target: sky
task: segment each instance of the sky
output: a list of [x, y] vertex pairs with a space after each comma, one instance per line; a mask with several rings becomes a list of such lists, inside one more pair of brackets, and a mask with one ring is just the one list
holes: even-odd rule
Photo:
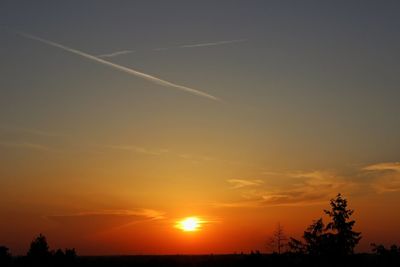
[[[46, 234], [51, 247], [75, 247], [79, 255], [122, 254], [174, 254], [229, 253], [254, 250], [269, 251], [265, 243], [279, 222], [288, 236], [300, 237], [305, 228], [321, 216], [332, 198], [340, 191], [348, 199], [356, 220], [355, 229], [363, 233], [358, 251], [368, 251], [370, 242], [389, 244], [399, 241], [400, 175], [400, 74], [400, 16], [400, 2], [394, 1], [122, 1], [0, 1], [0, 243], [9, 246], [13, 254], [25, 254], [32, 239], [40, 233]], [[189, 233], [175, 227], [177, 221], [194, 215], [201, 219], [201, 229]]]

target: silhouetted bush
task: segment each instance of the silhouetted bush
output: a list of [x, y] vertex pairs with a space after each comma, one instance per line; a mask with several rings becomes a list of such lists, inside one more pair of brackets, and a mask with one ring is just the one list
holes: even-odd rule
[[3, 266], [8, 266], [11, 262], [11, 258], [12, 260], [11, 254], [9, 252], [9, 248], [5, 246], [0, 246], [0, 265]]
[[76, 248], [71, 248], [73, 249], [66, 249], [65, 252], [65, 261], [68, 263], [72, 263], [76, 261], [77, 255], [75, 249]]
[[400, 249], [397, 245], [393, 244], [388, 250], [383, 244], [379, 244], [371, 243], [372, 251], [378, 258], [378, 262], [383, 266], [400, 266]]
[[65, 254], [61, 249], [57, 249], [55, 253], [53, 254], [53, 258], [55, 262], [60, 263], [64, 262], [65, 260]]

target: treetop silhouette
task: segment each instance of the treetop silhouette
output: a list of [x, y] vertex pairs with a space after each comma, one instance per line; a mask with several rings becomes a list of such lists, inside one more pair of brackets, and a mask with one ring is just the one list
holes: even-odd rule
[[31, 243], [30, 248], [27, 254], [27, 256], [37, 261], [46, 261], [51, 255], [47, 241], [46, 237], [44, 235], [40, 234], [39, 235], [39, 236], [34, 239]]
[[331, 210], [324, 210], [324, 212], [333, 220], [326, 225], [326, 230], [330, 230], [334, 232], [335, 244], [337, 251], [340, 255], [346, 255], [354, 253], [354, 248], [359, 242], [361, 238], [361, 233], [352, 230], [356, 220], [349, 219], [355, 210], [347, 209], [347, 200], [339, 193], [335, 199], [331, 199], [330, 203], [331, 207]]
[[287, 238], [284, 232], [283, 226], [279, 223], [278, 223], [276, 228], [271, 237], [268, 244], [274, 253], [282, 254], [281, 253], [283, 248], [287, 245], [286, 240], [287, 242]]

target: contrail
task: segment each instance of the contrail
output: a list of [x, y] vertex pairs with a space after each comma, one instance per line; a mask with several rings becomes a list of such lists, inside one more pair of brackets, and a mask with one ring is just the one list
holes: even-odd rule
[[159, 78], [142, 72], [137, 71], [133, 69], [116, 64], [86, 53], [63, 45], [52, 41], [41, 38], [36, 36], [21, 32], [15, 32], [24, 37], [44, 43], [51, 46], [59, 48], [94, 61], [111, 67], [118, 70], [125, 72], [160, 85], [167, 87], [175, 88], [181, 90], [200, 96], [216, 101], [220, 101], [217, 97], [195, 89], [173, 83]]
[[118, 51], [106, 54], [97, 55], [98, 58], [108, 58], [115, 57], [121, 55], [133, 53], [135, 51], [129, 50], [121, 50], [123, 51]]
[[240, 39], [236, 40], [230, 40], [214, 42], [202, 43], [196, 44], [184, 45], [178, 46], [181, 48], [189, 48], [198, 47], [211, 46], [215, 46], [227, 44], [243, 42], [247, 41], [247, 39]]

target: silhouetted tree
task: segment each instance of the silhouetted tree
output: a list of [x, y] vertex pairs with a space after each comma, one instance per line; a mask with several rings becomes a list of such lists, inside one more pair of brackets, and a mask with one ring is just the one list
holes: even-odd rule
[[335, 252], [341, 255], [348, 255], [353, 253], [355, 247], [359, 242], [361, 238], [361, 233], [353, 231], [353, 227], [356, 221], [350, 219], [351, 215], [353, 214], [354, 210], [347, 209], [347, 200], [339, 193], [335, 199], [331, 199], [330, 203], [331, 207], [331, 210], [323, 210], [330, 217], [332, 221], [327, 224], [326, 229], [328, 231], [332, 231], [333, 233], [332, 237], [334, 238], [333, 243], [335, 247]]
[[53, 256], [54, 256], [54, 259], [59, 262], [64, 261], [65, 259], [65, 254], [61, 249], [57, 249]]
[[311, 255], [318, 255], [325, 254], [327, 241], [327, 237], [325, 233], [324, 234], [325, 229], [325, 226], [323, 222], [322, 218], [320, 218], [312, 223], [303, 234], [303, 237], [305, 241], [305, 248], [307, 253]]
[[372, 252], [373, 252], [377, 255], [379, 260], [378, 261], [381, 266], [400, 266], [400, 250], [398, 246], [394, 244], [388, 249], [383, 245], [381, 244], [377, 244], [373, 243], [371, 244], [372, 248]]
[[387, 255], [388, 250], [383, 246], [385, 245], [379, 244], [371, 243], [372, 251], [373, 252], [378, 255], [381, 256], [385, 255], [386, 253]]
[[302, 241], [292, 238], [291, 237], [289, 244], [290, 251], [299, 253], [303, 252], [312, 255], [348, 255], [354, 253], [354, 248], [358, 243], [361, 238], [360, 233], [352, 231], [355, 221], [350, 219], [350, 218], [354, 211], [347, 208], [347, 200], [342, 197], [339, 193], [335, 199], [330, 200], [331, 210], [323, 210], [332, 220], [326, 225], [323, 222], [322, 218], [314, 221], [306, 230], [303, 235], [304, 243]]
[[304, 254], [306, 251], [305, 245], [300, 240], [290, 237], [290, 238], [287, 245], [288, 245], [288, 250], [290, 253], [297, 254]]
[[36, 262], [44, 262], [48, 261], [51, 255], [48, 244], [47, 243], [46, 237], [41, 234], [39, 236], [34, 239], [31, 243], [30, 248], [27, 254], [27, 256], [31, 259]]
[[270, 248], [272, 248], [273, 252], [280, 254], [281, 254], [283, 248], [287, 245], [286, 240], [287, 242], [287, 238], [284, 232], [284, 230], [281, 224], [279, 223], [278, 223], [276, 228], [273, 233], [272, 237], [270, 238], [269, 243]]
[[388, 255], [396, 256], [400, 256], [400, 247], [394, 244], [388, 249], [386, 249], [384, 245], [372, 243], [371, 245], [372, 247], [372, 252], [380, 256], [390, 256]]
[[390, 248], [390, 253], [400, 255], [400, 247], [396, 246], [398, 245], [393, 244]]
[[66, 249], [65, 252], [65, 257], [67, 262], [73, 262], [75, 261], [77, 256], [75, 248], [71, 248], [73, 249]]

